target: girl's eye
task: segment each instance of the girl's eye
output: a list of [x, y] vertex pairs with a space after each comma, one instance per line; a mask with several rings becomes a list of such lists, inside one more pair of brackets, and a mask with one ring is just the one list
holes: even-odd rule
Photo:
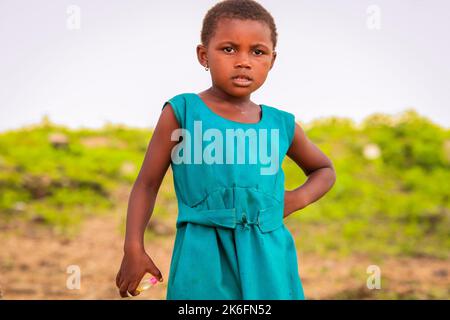
[[231, 53], [231, 51], [227, 51], [227, 49], [229, 49], [233, 50], [233, 48], [231, 47], [227, 47], [223, 49], [226, 53]]
[[[227, 53], [231, 53], [235, 50], [231, 47], [226, 47], [222, 49]], [[255, 55], [258, 55], [259, 56], [264, 54], [264, 51], [257, 49], [253, 51], [257, 54]]]

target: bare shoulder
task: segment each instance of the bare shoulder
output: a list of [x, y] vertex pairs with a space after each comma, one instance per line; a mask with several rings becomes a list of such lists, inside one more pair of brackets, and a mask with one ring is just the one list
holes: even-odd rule
[[172, 107], [170, 103], [166, 103], [160, 114], [158, 121], [155, 127], [145, 154], [143, 163], [137, 178], [139, 182], [145, 185], [151, 186], [156, 189], [158, 189], [171, 161], [171, 151], [174, 145], [180, 141], [173, 141], [171, 137], [174, 130], [180, 127], [179, 126]]
[[177, 120], [174, 109], [170, 102], [166, 102], [163, 108], [158, 121], [157, 126], [158, 128], [158, 125], [163, 127], [164, 128], [179, 128], [180, 126]]

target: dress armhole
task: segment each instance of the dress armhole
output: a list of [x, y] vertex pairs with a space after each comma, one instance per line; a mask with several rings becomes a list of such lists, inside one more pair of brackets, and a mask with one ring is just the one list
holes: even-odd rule
[[169, 104], [170, 104], [174, 112], [177, 121], [180, 127], [184, 127], [185, 100], [184, 99], [181, 95], [178, 95], [164, 102], [162, 107], [161, 110], [162, 110]]
[[295, 132], [295, 123], [296, 125], [295, 116], [291, 113], [287, 112], [287, 126], [288, 144], [288, 149], [289, 149], [293, 141]]

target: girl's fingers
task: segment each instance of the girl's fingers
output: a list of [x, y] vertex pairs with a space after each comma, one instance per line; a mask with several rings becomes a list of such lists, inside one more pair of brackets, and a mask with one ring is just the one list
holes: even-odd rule
[[116, 285], [119, 289], [120, 288], [121, 276], [121, 270], [119, 270], [118, 274], [117, 272], [116, 281]]
[[162, 274], [161, 273], [159, 269], [155, 266], [151, 264], [150, 263], [147, 267], [146, 271], [147, 271], [157, 278], [161, 283], [163, 280]]
[[126, 282], [126, 279], [125, 278], [121, 276], [121, 278], [119, 280], [119, 287], [118, 285], [119, 288], [123, 286], [122, 285]]
[[128, 285], [129, 284], [125, 281], [123, 281], [120, 287], [119, 292], [121, 297], [124, 298], [128, 297], [127, 291]]
[[128, 289], [127, 290], [132, 296], [136, 296], [139, 295], [139, 292], [136, 291], [137, 287], [138, 287], [139, 281], [135, 281], [131, 282], [128, 286]]

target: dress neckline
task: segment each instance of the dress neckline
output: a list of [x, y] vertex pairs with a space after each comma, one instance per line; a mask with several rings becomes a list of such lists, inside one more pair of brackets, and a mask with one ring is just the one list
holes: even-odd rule
[[250, 123], [242, 122], [237, 121], [226, 118], [222, 116], [221, 116], [212, 110], [197, 93], [192, 93], [199, 101], [201, 106], [214, 116], [221, 119], [226, 122], [232, 123], [237, 125], [252, 126], [256, 126], [261, 124], [265, 118], [265, 109], [263, 104], [259, 104], [261, 111], [261, 117], [259, 121]]

